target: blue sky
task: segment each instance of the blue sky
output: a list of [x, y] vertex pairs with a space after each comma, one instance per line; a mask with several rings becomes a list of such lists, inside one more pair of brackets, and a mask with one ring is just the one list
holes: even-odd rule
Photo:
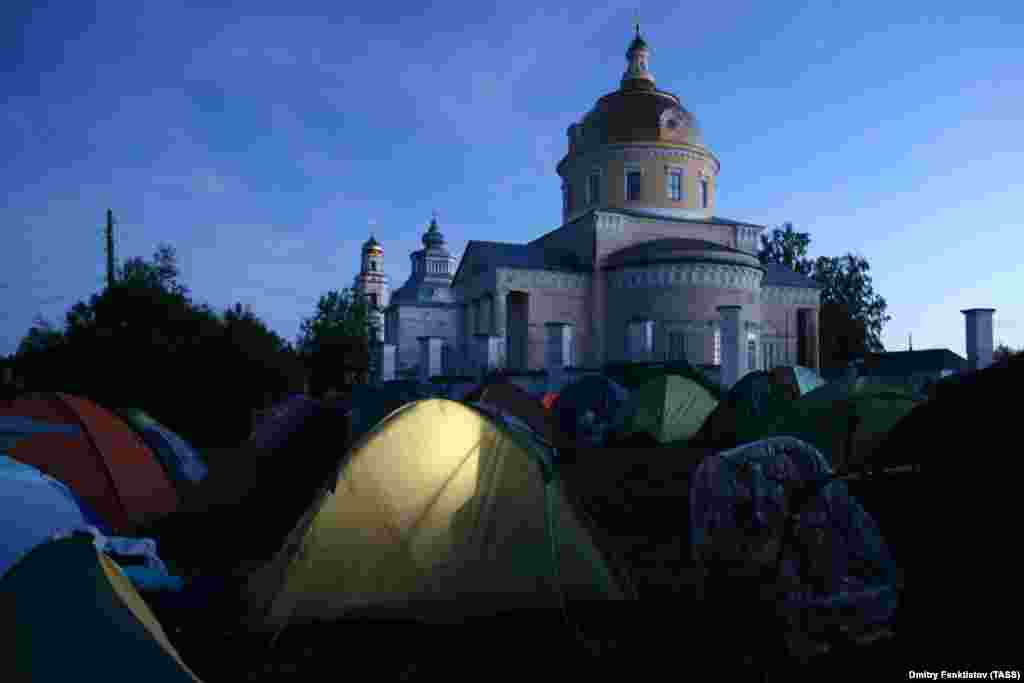
[[651, 67], [660, 88], [677, 93], [702, 124], [706, 141], [722, 161], [716, 214], [773, 227], [789, 220], [812, 236], [811, 255], [863, 254], [892, 317], [882, 337], [889, 350], [934, 347], [965, 353], [963, 307], [996, 307], [996, 341], [1024, 348], [1024, 225], [1021, 202], [1024, 192], [1024, 8], [1020, 2], [764, 2], [572, 4], [561, 10], [528, 3], [362, 4], [327, 2], [209, 4], [176, 1], [76, 2], [3, 4], [0, 64], [6, 104], [0, 117], [0, 310], [0, 353], [12, 353], [37, 314], [59, 323], [69, 307], [102, 287], [104, 211], [116, 212], [118, 257], [150, 256], [162, 240], [177, 248], [185, 281], [196, 298], [221, 310], [237, 301], [249, 304], [279, 334], [293, 340], [322, 292], [351, 286], [361, 243], [372, 229], [383, 244], [393, 289], [409, 276], [409, 258], [435, 209], [452, 252], [459, 256], [469, 238], [525, 242], [559, 225], [561, 199], [555, 165], [565, 152], [565, 129], [619, 83], [636, 8], [652, 52]]

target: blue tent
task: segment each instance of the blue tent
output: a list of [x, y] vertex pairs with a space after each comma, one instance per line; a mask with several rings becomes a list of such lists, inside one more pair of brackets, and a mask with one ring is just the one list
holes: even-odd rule
[[92, 513], [88, 512], [68, 487], [34, 467], [27, 465], [5, 455], [0, 455], [0, 570], [0, 577], [23, 556], [37, 546], [51, 539], [55, 534], [71, 532], [93, 526], [106, 534], [111, 533]]
[[172, 480], [177, 484], [189, 483], [194, 484], [202, 482], [208, 476], [208, 469], [201, 456], [187, 441], [140, 410], [136, 409], [124, 409], [117, 412], [139, 435], [156, 455]]

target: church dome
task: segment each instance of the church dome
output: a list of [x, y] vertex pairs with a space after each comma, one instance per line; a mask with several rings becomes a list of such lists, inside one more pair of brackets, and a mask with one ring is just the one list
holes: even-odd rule
[[664, 142], [703, 145], [701, 130], [695, 116], [683, 107], [676, 95], [655, 89], [652, 85], [649, 89], [638, 86], [616, 91], [603, 96], [584, 118], [581, 125], [586, 146], [640, 142]]
[[373, 252], [382, 253], [383, 250], [380, 244], [375, 238], [372, 234], [369, 239], [363, 244], [363, 251], [369, 252]]
[[431, 222], [427, 231], [422, 238], [422, 242], [426, 248], [438, 249], [444, 246], [445, 242], [443, 235], [439, 230], [436, 217], [434, 217]]

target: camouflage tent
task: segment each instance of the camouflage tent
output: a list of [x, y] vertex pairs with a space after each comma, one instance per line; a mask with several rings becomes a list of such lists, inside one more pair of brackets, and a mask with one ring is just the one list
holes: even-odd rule
[[[849, 495], [845, 483], [834, 479], [832, 470], [817, 449], [794, 438], [780, 437], [751, 443], [704, 459], [693, 477], [691, 488], [692, 551], [698, 568], [699, 592], [704, 600], [716, 602], [734, 600], [750, 586], [756, 587], [755, 594], [775, 600], [778, 625], [792, 647], [809, 641], [812, 645], [831, 630], [854, 636], [872, 634], [891, 625], [896, 613], [901, 577], [873, 518]], [[756, 604], [723, 605], [723, 609], [746, 611], [759, 609]], [[769, 633], [750, 633], [752, 639], [761, 639]]]

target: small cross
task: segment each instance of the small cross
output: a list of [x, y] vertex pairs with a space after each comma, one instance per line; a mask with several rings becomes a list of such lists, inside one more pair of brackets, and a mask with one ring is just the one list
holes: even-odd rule
[[640, 32], [639, 18], [639, 14], [638, 10], [635, 10], [635, 27], [636, 35], [639, 36]]
[[435, 222], [439, 217], [439, 213], [436, 209], [432, 211], [432, 217]]

